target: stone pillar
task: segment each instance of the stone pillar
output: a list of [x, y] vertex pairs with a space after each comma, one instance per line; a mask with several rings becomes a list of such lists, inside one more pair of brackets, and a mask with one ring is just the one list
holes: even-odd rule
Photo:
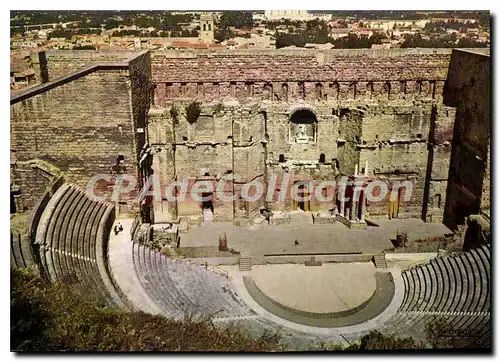
[[346, 214], [344, 213], [345, 207], [345, 187], [341, 187], [339, 191], [338, 197], [340, 202], [340, 208], [339, 213], [342, 217], [343, 216]]
[[362, 192], [360, 203], [361, 201], [361, 206], [360, 204], [361, 210], [361, 217], [360, 221], [364, 222], [365, 220], [366, 202], [366, 193], [364, 189]]
[[24, 206], [23, 201], [21, 197], [21, 194], [15, 194], [14, 197], [14, 202], [17, 214], [24, 211]]
[[356, 219], [356, 212], [355, 214], [356, 206], [356, 202], [354, 198], [354, 192], [353, 194], [353, 198], [352, 196], [351, 201], [350, 218], [348, 218], [352, 221], [355, 221]]

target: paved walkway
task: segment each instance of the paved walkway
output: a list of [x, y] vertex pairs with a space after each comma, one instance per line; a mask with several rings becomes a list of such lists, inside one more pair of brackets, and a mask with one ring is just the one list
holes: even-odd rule
[[[322, 253], [335, 254], [361, 253], [376, 254], [393, 247], [390, 238], [395, 239], [397, 231], [407, 232], [410, 240], [426, 237], [440, 236], [452, 232], [442, 224], [430, 224], [418, 219], [408, 219], [406, 220], [386, 220], [378, 221], [378, 227], [370, 226], [365, 230], [352, 230], [340, 223], [321, 225], [308, 224], [271, 226], [266, 223], [244, 227], [238, 227], [228, 223], [218, 223], [193, 227], [185, 234], [180, 234], [181, 239], [180, 243], [181, 247], [206, 246], [217, 246], [220, 234], [226, 233], [229, 248], [233, 248], [248, 256], [261, 256], [265, 254], [318, 254]], [[295, 245], [294, 240], [299, 241], [299, 245]]]
[[285, 264], [261, 265], [253, 266], [249, 275], [262, 292], [280, 304], [298, 310], [315, 313], [327, 313], [343, 311], [353, 309], [365, 302], [374, 294], [376, 286], [375, 274], [376, 270], [373, 263], [326, 263], [321, 266], [309, 266], [293, 264]]
[[[120, 219], [116, 219], [111, 230], [109, 241], [109, 265], [111, 273], [118, 286], [126, 296], [135, 309], [154, 314], [161, 314], [161, 310], [156, 305], [149, 297], [143, 288], [135, 272], [132, 253], [132, 242], [130, 238], [130, 232], [134, 219], [130, 218], [124, 218]], [[114, 227], [119, 221], [123, 227], [123, 231], [116, 236], [113, 231]]]

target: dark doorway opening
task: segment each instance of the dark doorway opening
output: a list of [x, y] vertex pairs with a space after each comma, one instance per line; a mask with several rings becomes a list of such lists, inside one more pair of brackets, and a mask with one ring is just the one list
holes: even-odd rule
[[465, 202], [461, 202], [461, 200], [457, 200], [455, 204], [455, 219], [456, 225], [464, 225], [466, 221], [466, 218], [472, 214], [475, 214], [479, 212], [479, 208], [477, 205], [464, 203]]
[[210, 192], [203, 192], [201, 195], [203, 200], [202, 203], [202, 209], [205, 210], [210, 210], [213, 214], [213, 208], [212, 193]]
[[309, 200], [310, 194], [306, 184], [302, 183], [301, 182], [298, 186], [297, 190], [297, 196], [299, 196], [299, 199], [294, 201], [295, 206], [294, 209], [299, 209], [303, 211], [310, 211], [310, 202]]
[[10, 214], [13, 214], [17, 212], [16, 207], [15, 200], [13, 192], [10, 192]]

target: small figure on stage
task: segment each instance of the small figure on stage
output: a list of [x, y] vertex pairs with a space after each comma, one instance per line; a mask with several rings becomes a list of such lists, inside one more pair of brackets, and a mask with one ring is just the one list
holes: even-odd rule
[[115, 225], [114, 230], [115, 235], [116, 235], [120, 232], [123, 231], [123, 227], [120, 222], [119, 222]]

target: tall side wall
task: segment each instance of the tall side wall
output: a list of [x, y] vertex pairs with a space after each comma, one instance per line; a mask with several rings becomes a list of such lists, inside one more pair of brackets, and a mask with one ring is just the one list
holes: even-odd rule
[[[12, 158], [18, 161], [26, 161], [37, 158], [47, 162], [62, 170], [66, 180], [85, 188], [90, 178], [98, 174], [110, 175], [112, 166], [116, 164], [119, 155], [124, 156], [127, 172], [137, 175], [134, 118], [133, 106], [131, 102], [133, 85], [130, 79], [130, 72], [126, 67], [122, 69], [99, 70], [92, 73], [71, 79], [64, 83], [43, 92], [30, 94], [28, 98], [11, 105], [11, 148]], [[26, 190], [20, 191], [27, 195], [37, 193], [28, 186]], [[107, 192], [107, 185], [102, 183], [100, 191]], [[33, 200], [28, 198], [26, 206], [33, 207]]]
[[445, 223], [452, 228], [464, 223], [466, 217], [471, 214], [477, 214], [481, 211], [490, 214], [490, 148], [491, 126], [490, 56], [474, 52], [459, 50], [453, 50], [448, 77], [444, 93], [444, 104], [456, 107], [456, 118], [453, 133], [453, 146], [449, 174], [449, 183], [445, 217]]
[[138, 53], [126, 50], [118, 51], [72, 50], [48, 50], [31, 54], [35, 71], [36, 82], [39, 84], [54, 80], [60, 77], [70, 74], [93, 64], [105, 62], [113, 62], [122, 61], [130, 58]]

